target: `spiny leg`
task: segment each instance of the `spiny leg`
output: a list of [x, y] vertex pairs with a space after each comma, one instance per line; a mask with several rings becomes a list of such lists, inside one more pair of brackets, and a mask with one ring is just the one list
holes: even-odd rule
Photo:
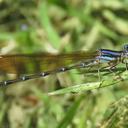
[[[81, 68], [85, 68], [86, 67], [87, 68], [88, 66], [88, 70], [91, 70], [93, 67], [94, 66], [98, 65], [99, 67], [100, 63], [100, 62], [97, 58], [96, 60], [92, 60], [89, 62], [82, 62], [81, 64]], [[101, 80], [100, 73], [100, 69], [102, 68], [98, 68], [98, 76], [100, 82]]]
[[128, 63], [126, 63], [126, 70], [128, 70]]
[[98, 71], [97, 69], [98, 73], [97, 71], [98, 74], [98, 78], [100, 82], [101, 81], [100, 70], [101, 70], [100, 65], [100, 61], [99, 60], [95, 60], [93, 63], [95, 64], [91, 66], [90, 65], [90, 69], [95, 65], [99, 66]]
[[126, 67], [126, 71], [128, 71], [128, 63], [125, 63]]
[[113, 69], [116, 69], [116, 66], [119, 64], [116, 62], [110, 62], [108, 63], [109, 67], [109, 71], [115, 75], [116, 77], [117, 75], [117, 79], [123, 80], [123, 78], [118, 74], [113, 71]]
[[128, 71], [128, 63], [127, 59], [123, 58], [122, 61], [122, 63], [126, 65], [126, 71]]

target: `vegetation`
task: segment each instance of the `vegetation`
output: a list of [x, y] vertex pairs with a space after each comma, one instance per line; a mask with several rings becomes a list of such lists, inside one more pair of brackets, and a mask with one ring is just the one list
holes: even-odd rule
[[[128, 88], [128, 74], [124, 64], [120, 64], [114, 72], [113, 74], [107, 70], [101, 70], [99, 74], [100, 76], [100, 81], [98, 75], [97, 66], [90, 70], [86, 69], [68, 71], [64, 73], [60, 73], [43, 78], [39, 78], [24, 82], [17, 83], [0, 89], [0, 127], [3, 128], [94, 128], [98, 127], [103, 128], [128, 128], [128, 98], [127, 94]], [[116, 50], [121, 50], [123, 45], [128, 41], [128, 0], [106, 0], [108, 1], [100, 0], [57, 0], [17, 0], [15, 3], [14, 0], [0, 0], [0, 44], [1, 48], [0, 50], [1, 54], [26, 53], [48, 52], [55, 53], [55, 52], [64, 53], [83, 50], [92, 52], [100, 48], [106, 48]], [[116, 76], [121, 76], [121, 80]]]

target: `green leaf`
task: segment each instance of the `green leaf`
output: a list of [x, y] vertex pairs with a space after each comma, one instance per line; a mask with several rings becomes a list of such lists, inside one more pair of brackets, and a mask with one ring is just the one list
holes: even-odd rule
[[79, 106], [83, 98], [83, 96], [80, 96], [73, 104], [69, 109], [67, 112], [67, 113], [63, 119], [62, 120], [57, 127], [58, 128], [67, 128], [67, 127], [71, 122], [76, 113]]

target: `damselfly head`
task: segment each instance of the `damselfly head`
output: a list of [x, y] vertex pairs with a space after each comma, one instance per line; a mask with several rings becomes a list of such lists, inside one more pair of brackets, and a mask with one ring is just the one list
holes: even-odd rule
[[122, 55], [123, 61], [123, 63], [128, 63], [128, 44], [127, 44], [125, 45], [124, 46]]
[[123, 48], [124, 52], [128, 52], [128, 44], [125, 44]]

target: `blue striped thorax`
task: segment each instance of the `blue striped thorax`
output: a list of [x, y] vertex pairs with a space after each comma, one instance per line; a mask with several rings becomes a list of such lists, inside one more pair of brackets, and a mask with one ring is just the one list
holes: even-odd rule
[[128, 44], [124, 45], [124, 46], [122, 51], [117, 51], [105, 49], [100, 49], [98, 50], [99, 54], [100, 55], [95, 58], [97, 59], [101, 62], [99, 63], [104, 63], [112, 61], [119, 61], [124, 63], [128, 63]]
[[116, 51], [105, 49], [101, 49], [97, 51], [99, 52], [99, 56], [96, 57], [96, 59], [99, 59], [100, 63], [104, 63], [112, 61], [116, 61], [117, 59], [121, 57], [122, 51]]

